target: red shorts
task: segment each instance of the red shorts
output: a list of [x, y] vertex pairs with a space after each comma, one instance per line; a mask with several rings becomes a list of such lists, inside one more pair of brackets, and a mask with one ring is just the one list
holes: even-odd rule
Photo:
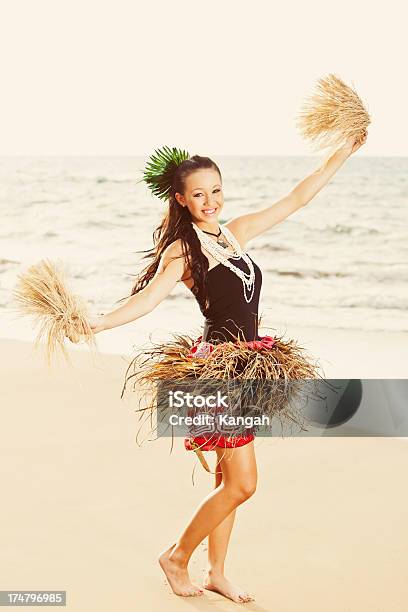
[[227, 437], [219, 435], [213, 436], [206, 436], [186, 437], [184, 440], [184, 445], [186, 450], [195, 450], [198, 448], [203, 451], [208, 451], [215, 450], [216, 447], [229, 448], [234, 448], [242, 446], [254, 440], [254, 434], [250, 434], [246, 435], [227, 436]]

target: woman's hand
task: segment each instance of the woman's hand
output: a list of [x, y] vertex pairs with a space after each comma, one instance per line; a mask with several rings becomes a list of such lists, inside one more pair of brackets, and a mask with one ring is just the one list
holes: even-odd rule
[[347, 139], [345, 143], [340, 150], [344, 151], [346, 154], [350, 155], [354, 153], [366, 142], [367, 136], [367, 130], [364, 130], [360, 135], [356, 136], [352, 136]]
[[96, 334], [106, 329], [104, 318], [106, 316], [103, 314], [88, 318], [88, 322], [90, 326], [93, 333], [94, 334]]
[[[105, 318], [104, 320], [105, 315], [101, 315], [91, 316], [87, 320], [93, 334], [95, 334], [106, 329], [107, 330]], [[71, 328], [65, 332], [65, 337], [67, 337], [71, 342], [76, 344], [80, 342], [82, 335], [75, 330]]]

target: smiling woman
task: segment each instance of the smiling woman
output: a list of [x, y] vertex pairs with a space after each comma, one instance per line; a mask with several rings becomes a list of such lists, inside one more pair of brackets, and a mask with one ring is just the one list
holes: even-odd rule
[[[245, 250], [247, 241], [265, 232], [307, 203], [328, 181], [355, 149], [354, 140], [338, 151], [320, 168], [302, 181], [285, 197], [262, 210], [234, 218], [222, 226], [218, 220], [224, 206], [221, 171], [212, 159], [165, 147], [157, 152], [147, 164], [144, 179], [155, 195], [167, 201], [167, 209], [159, 226], [153, 234], [154, 246], [144, 258], [152, 259], [136, 281], [126, 303], [95, 322], [94, 333], [114, 327], [136, 319], [151, 311], [170, 294], [177, 283], [182, 281], [195, 297], [205, 318], [203, 334], [197, 339], [175, 334], [175, 339], [143, 350], [132, 359], [126, 372], [122, 396], [129, 382], [139, 391], [147, 390], [141, 397], [149, 403], [144, 409], [146, 414], [157, 409], [154, 389], [157, 382], [237, 380], [256, 379], [257, 383], [272, 381], [267, 398], [260, 405], [270, 423], [275, 415], [281, 421], [303, 423], [291, 401], [294, 386], [287, 382], [318, 378], [320, 374], [317, 365], [294, 340], [258, 335], [258, 310], [262, 280], [261, 269]], [[257, 483], [257, 471], [254, 447], [255, 424], [253, 430], [240, 425], [227, 432], [212, 428], [200, 432], [190, 431], [184, 442], [186, 449], [195, 451], [205, 468], [209, 470], [201, 451], [216, 451], [215, 490], [208, 494], [181, 535], [160, 557], [159, 562], [174, 592], [183, 596], [202, 595], [202, 589], [191, 582], [186, 568], [194, 550], [207, 536], [209, 569], [204, 588], [217, 591], [236, 602], [250, 601], [252, 597], [244, 590], [230, 583], [224, 576], [224, 562], [237, 507], [254, 494]], [[244, 417], [246, 403], [240, 399], [239, 405]]]

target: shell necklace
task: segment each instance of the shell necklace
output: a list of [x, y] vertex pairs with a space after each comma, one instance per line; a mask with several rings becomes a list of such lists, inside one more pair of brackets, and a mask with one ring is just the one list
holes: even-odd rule
[[[235, 251], [232, 255], [230, 252], [228, 257], [225, 250], [228, 245], [222, 246], [217, 242], [213, 240], [192, 221], [192, 226], [196, 232], [202, 247], [215, 259], [235, 273], [242, 280], [243, 286], [243, 293], [247, 303], [251, 302], [254, 294], [255, 286], [255, 273], [252, 261], [242, 249], [232, 232], [226, 226], [222, 226], [222, 232]], [[241, 258], [245, 261], [249, 269], [249, 273], [245, 272], [233, 264], [229, 259], [239, 259]]]

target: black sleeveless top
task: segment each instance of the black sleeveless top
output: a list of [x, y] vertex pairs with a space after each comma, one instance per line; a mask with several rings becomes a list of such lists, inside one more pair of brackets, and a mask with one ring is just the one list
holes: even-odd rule
[[[254, 265], [255, 277], [254, 293], [251, 301], [247, 303], [244, 296], [244, 286], [242, 280], [232, 270], [220, 263], [208, 271], [206, 280], [209, 306], [201, 311], [205, 317], [203, 340], [213, 343], [231, 341], [237, 338], [246, 341], [258, 340], [258, 309], [260, 293], [262, 282], [262, 274], [260, 269], [254, 261], [250, 258]], [[238, 259], [231, 259], [232, 264], [249, 274], [248, 266], [242, 257]]]

